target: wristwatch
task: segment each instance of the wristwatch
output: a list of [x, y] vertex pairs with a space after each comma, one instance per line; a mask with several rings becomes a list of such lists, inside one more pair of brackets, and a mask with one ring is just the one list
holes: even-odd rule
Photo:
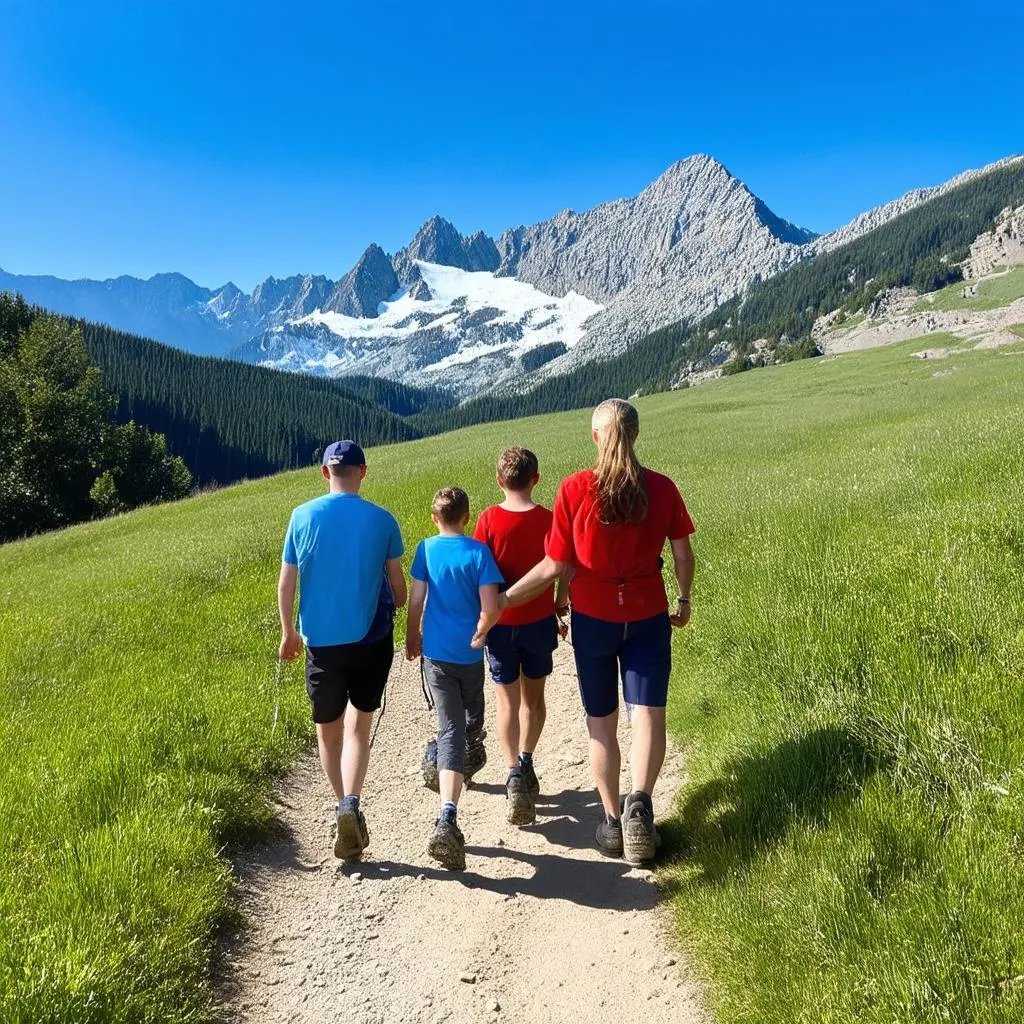
[[679, 595], [676, 600], [678, 605], [690, 605], [690, 600], [688, 596]]

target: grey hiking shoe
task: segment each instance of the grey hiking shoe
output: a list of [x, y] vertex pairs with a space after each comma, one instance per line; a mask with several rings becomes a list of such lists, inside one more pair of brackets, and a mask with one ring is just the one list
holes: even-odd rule
[[540, 785], [532, 761], [525, 763], [520, 761], [519, 766], [521, 771], [529, 793], [535, 798], [540, 795]]
[[652, 861], [656, 855], [659, 837], [654, 821], [653, 810], [650, 804], [650, 798], [639, 792], [628, 795], [624, 800], [622, 818], [623, 854], [626, 861], [633, 865], [640, 865]]
[[484, 740], [486, 736], [486, 730], [480, 730], [473, 733], [467, 733], [464, 767], [464, 779], [467, 784], [485, 766], [487, 759], [486, 749], [484, 745]]
[[510, 824], [520, 826], [533, 824], [536, 819], [536, 811], [533, 797], [528, 788], [527, 781], [525, 775], [518, 771], [509, 772], [506, 784], [507, 802], [507, 819]]
[[595, 837], [598, 849], [603, 855], [611, 857], [621, 857], [623, 853], [623, 835], [620, 820], [610, 821], [606, 815], [597, 827]]
[[432, 739], [427, 744], [421, 764], [425, 787], [439, 793], [439, 780], [437, 764], [437, 741]]
[[466, 866], [465, 853], [465, 842], [463, 834], [455, 823], [439, 818], [436, 823], [434, 831], [429, 841], [427, 851], [429, 856], [440, 863], [443, 867], [449, 870], [464, 870]]
[[361, 811], [343, 810], [337, 813], [337, 833], [334, 848], [335, 857], [348, 861], [360, 859], [369, 842], [369, 836], [365, 818]]

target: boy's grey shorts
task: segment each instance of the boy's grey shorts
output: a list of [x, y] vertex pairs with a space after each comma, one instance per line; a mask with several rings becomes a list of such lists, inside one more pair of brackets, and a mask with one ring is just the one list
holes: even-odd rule
[[466, 741], [467, 732], [471, 734], [482, 730], [484, 723], [484, 686], [485, 680], [483, 659], [476, 663], [459, 664], [423, 658], [425, 678], [435, 704], [438, 717], [438, 754], [437, 765], [439, 770], [447, 769], [464, 774]]

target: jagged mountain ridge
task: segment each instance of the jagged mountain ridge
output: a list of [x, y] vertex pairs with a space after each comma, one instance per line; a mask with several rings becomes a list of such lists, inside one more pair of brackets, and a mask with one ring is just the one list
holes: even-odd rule
[[[412, 383], [441, 383], [464, 395], [490, 387], [522, 389], [535, 377], [567, 372], [583, 361], [612, 354], [661, 325], [703, 315], [753, 283], [857, 237], [981, 171], [970, 172], [934, 189], [917, 190], [821, 238], [780, 218], [715, 159], [699, 154], [676, 163], [637, 196], [605, 203], [582, 213], [567, 210], [544, 222], [508, 230], [496, 241], [481, 231], [466, 237], [444, 218], [433, 216], [393, 258], [372, 243], [352, 269], [335, 282], [320, 274], [266, 279], [249, 295], [230, 283], [211, 291], [178, 274], [157, 275], [147, 281], [126, 277], [100, 282], [0, 274], [0, 288], [20, 291], [31, 301], [62, 312], [98, 320], [198, 352], [225, 353], [270, 365], [332, 374], [377, 373]], [[451, 295], [456, 277], [444, 277], [446, 305], [441, 309], [421, 268], [425, 265], [455, 268], [466, 295]], [[494, 304], [508, 297], [494, 282], [511, 277], [534, 292], [516, 292], [509, 309]], [[408, 316], [402, 324], [379, 322], [380, 313], [402, 308], [408, 304]], [[526, 372], [523, 357], [532, 345], [539, 347]], [[577, 318], [585, 307], [592, 313], [582, 330]], [[563, 310], [558, 300], [574, 296]]]
[[[414, 331], [397, 336], [390, 321], [373, 336], [372, 324], [307, 318], [272, 327], [234, 354], [284, 368], [336, 373], [379, 373], [422, 384], [445, 384], [464, 396], [494, 386], [515, 386], [527, 379], [522, 358], [533, 347], [544, 349], [535, 362], [549, 365], [542, 373], [569, 369], [576, 362], [614, 351], [671, 319], [703, 314], [761, 277], [774, 275], [802, 257], [806, 244], [817, 236], [776, 216], [718, 161], [702, 154], [676, 163], [639, 195], [607, 203], [581, 213], [567, 210], [548, 221], [507, 231], [495, 243], [481, 232], [467, 239], [442, 218], [432, 218], [392, 262], [402, 289], [391, 298], [391, 304], [410, 298], [428, 303], [434, 298], [421, 272], [425, 265], [445, 265], [469, 272], [461, 283], [498, 295], [484, 274], [513, 279], [536, 290], [525, 319], [500, 306], [488, 306], [472, 294], [448, 296], [454, 304], [433, 311]], [[591, 301], [593, 314], [582, 334], [575, 319], [578, 302], [566, 313], [556, 301], [571, 297]], [[531, 331], [540, 310], [550, 307], [555, 321], [564, 316], [566, 330]]]

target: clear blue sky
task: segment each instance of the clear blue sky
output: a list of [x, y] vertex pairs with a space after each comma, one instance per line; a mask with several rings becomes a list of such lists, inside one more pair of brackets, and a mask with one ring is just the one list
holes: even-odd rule
[[183, 0], [0, 0], [0, 267], [13, 272], [98, 277], [177, 270], [210, 287], [231, 279], [247, 290], [263, 277], [309, 271], [339, 277], [371, 240], [394, 252], [435, 211], [464, 231], [501, 229], [637, 192], [676, 158], [706, 151], [721, 160], [779, 215], [820, 231], [836, 227], [866, 208], [1024, 148], [1024, 80], [1016, 66], [1024, 33], [1024, 5], [1016, 0], [982, 8], [939, 0], [856, 4], [626, 0], [514, 0], [508, 3], [234, 2]]

